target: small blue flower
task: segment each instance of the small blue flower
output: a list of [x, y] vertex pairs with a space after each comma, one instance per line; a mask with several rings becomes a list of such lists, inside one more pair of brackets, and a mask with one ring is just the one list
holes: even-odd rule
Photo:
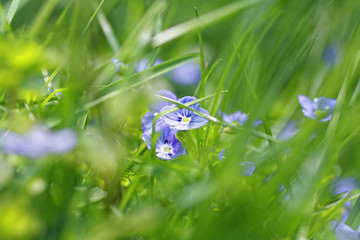
[[220, 160], [220, 161], [225, 159], [225, 157], [226, 149], [224, 149], [220, 151], [218, 155], [218, 160]]
[[77, 138], [76, 133], [69, 129], [65, 129], [54, 132], [49, 130], [45, 130], [40, 128], [35, 128], [26, 134], [22, 135], [9, 131], [2, 134], [0, 141], [0, 148], [4, 153], [9, 154], [17, 154], [29, 157], [34, 159], [39, 158], [47, 154], [55, 153], [60, 154], [69, 152], [74, 149], [77, 143]]
[[[240, 163], [239, 162], [240, 171], [240, 175], [243, 176], [249, 176], [253, 175], [254, 172], [256, 168], [254, 162], [245, 161]], [[218, 155], [218, 159], [221, 161], [225, 159], [226, 155], [226, 149], [224, 149], [220, 151]]]
[[298, 133], [299, 129], [296, 125], [296, 122], [292, 121], [291, 121], [287, 123], [279, 134], [278, 137], [278, 139], [283, 140], [288, 140], [295, 136]]
[[[159, 100], [161, 101], [157, 101], [154, 105], [148, 107], [151, 111], [145, 114], [142, 119], [142, 129], [143, 133], [147, 135], [151, 135], [152, 131], [152, 126], [154, 118], [158, 113], [160, 113], [161, 109], [166, 106], [173, 105], [170, 103], [165, 101]], [[177, 99], [176, 95], [169, 91], [165, 90], [161, 90], [156, 92], [156, 94], [175, 100]], [[156, 133], [167, 126], [165, 122], [160, 118], [156, 121], [155, 129]]]
[[325, 63], [327, 63], [329, 65], [334, 65], [336, 63], [338, 54], [338, 47], [335, 45], [330, 45], [326, 46], [323, 52], [322, 57]]
[[301, 105], [303, 109], [302, 111], [304, 115], [310, 118], [315, 120], [316, 119], [321, 118], [321, 122], [329, 121], [330, 120], [336, 103], [336, 99], [331, 99], [326, 97], [322, 97], [316, 98], [312, 102], [307, 96], [299, 95], [298, 97], [300, 105]]
[[190, 62], [182, 65], [178, 67], [171, 72], [170, 79], [171, 80], [176, 83], [182, 85], [194, 85], [198, 83], [200, 81], [201, 77], [201, 71], [200, 66], [198, 63]]
[[359, 187], [359, 185], [355, 178], [348, 177], [346, 178], [336, 178], [333, 182], [332, 190], [334, 194], [340, 194], [350, 192], [355, 189]]
[[245, 161], [239, 164], [241, 171], [241, 175], [244, 176], [249, 176], [253, 175], [253, 174], [255, 170], [256, 169], [255, 164], [254, 162]]
[[122, 63], [119, 59], [115, 58], [112, 58], [111, 61], [115, 67], [116, 72], [119, 72], [120, 71], [120, 67], [124, 67], [125, 66], [124, 63]]
[[228, 115], [224, 113], [219, 112], [219, 115], [221, 115], [224, 121], [228, 123], [237, 122], [242, 126], [248, 121], [248, 114], [244, 113], [240, 111], [238, 111]]
[[[204, 118], [197, 115], [191, 111], [187, 109], [183, 108], [175, 112], [167, 114], [167, 115], [161, 117], [164, 122], [170, 126], [170, 128], [179, 130], [183, 130], [196, 129], [201, 127], [206, 124], [207, 124], [208, 120]], [[208, 111], [202, 108], [201, 108], [199, 103], [193, 105], [191, 105], [190, 108], [198, 111], [204, 114], [209, 115]], [[180, 99], [178, 99], [178, 102], [185, 104], [189, 102], [195, 101], [197, 99], [194, 97], [187, 96]], [[167, 110], [175, 107], [175, 105], [169, 105], [171, 106], [166, 106], [161, 109], [161, 111], [165, 111]]]
[[[141, 61], [135, 63], [135, 68], [136, 72], [141, 72], [147, 69], [151, 66], [148, 66], [148, 62], [149, 60], [147, 59], [144, 59], [140, 60]], [[162, 63], [164, 61], [161, 59], [156, 59], [153, 65], [152, 66], [155, 66]]]
[[[163, 129], [158, 140], [156, 143], [156, 156], [162, 159], [169, 160], [169, 159], [173, 159], [178, 156], [181, 155], [185, 155], [186, 151], [183, 147], [179, 140], [176, 138], [176, 134], [177, 130], [171, 129], [168, 127]], [[150, 151], [151, 147], [151, 136], [145, 134], [144, 133], [142, 137], [148, 148]]]
[[349, 226], [344, 223], [339, 223], [335, 221], [331, 223], [333, 224], [332, 229], [333, 229], [336, 236], [337, 240], [360, 240], [360, 234], [359, 232], [354, 230]]

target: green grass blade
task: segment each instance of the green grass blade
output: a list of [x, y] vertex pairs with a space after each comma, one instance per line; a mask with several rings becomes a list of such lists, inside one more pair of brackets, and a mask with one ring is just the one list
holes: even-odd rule
[[120, 46], [118, 42], [114, 32], [110, 24], [101, 10], [99, 10], [97, 14], [97, 18], [103, 32], [112, 50], [115, 54], [119, 52], [120, 48]]
[[7, 14], [7, 18], [6, 18], [8, 23], [10, 24], [11, 23], [14, 16], [18, 9], [20, 4], [20, 0], [13, 0], [10, 6]]
[[[198, 58], [198, 54], [189, 54], [178, 58], [164, 62], [139, 73], [134, 74], [128, 77], [124, 78], [112, 83], [105, 86], [99, 89], [99, 94], [103, 93], [104, 95], [95, 100], [88, 103], [84, 106], [85, 109], [90, 108], [99, 104], [118, 95], [123, 92], [133, 88], [141, 85], [147, 82], [152, 79], [170, 71], [179, 66], [187, 62], [192, 61], [197, 58]], [[124, 82], [128, 82], [132, 85], [124, 87], [121, 87]]]
[[101, 0], [94, 12], [90, 18], [84, 29], [83, 34], [85, 34], [85, 33], [95, 17], [102, 6], [105, 0]]
[[154, 47], [162, 45], [168, 42], [184, 35], [188, 33], [196, 31], [200, 28], [204, 28], [232, 16], [249, 7], [255, 4], [260, 2], [260, 0], [250, 0], [246, 1], [238, 1], [216, 10], [203, 15], [201, 17], [193, 19], [168, 29], [154, 36], [152, 43]]

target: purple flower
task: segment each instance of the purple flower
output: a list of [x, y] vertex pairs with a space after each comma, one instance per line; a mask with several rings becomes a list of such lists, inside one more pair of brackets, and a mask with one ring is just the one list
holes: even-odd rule
[[333, 111], [335, 106], [336, 100], [337, 99], [331, 99], [326, 97], [322, 97], [316, 98], [312, 102], [307, 96], [299, 95], [298, 97], [300, 105], [301, 105], [303, 109], [302, 111], [304, 115], [314, 120], [320, 118], [321, 120], [319, 121], [324, 122], [330, 120]]
[[77, 143], [77, 138], [76, 133], [69, 129], [65, 129], [54, 132], [48, 130], [44, 130], [40, 128], [36, 128], [24, 135], [21, 135], [10, 131], [2, 134], [0, 141], [0, 148], [4, 153], [11, 154], [17, 154], [25, 156], [32, 158], [40, 158], [46, 154], [55, 153], [59, 154], [69, 152], [74, 149]]
[[356, 231], [349, 226], [344, 223], [339, 223], [335, 221], [331, 223], [333, 224], [332, 229], [333, 229], [336, 236], [337, 240], [360, 240], [360, 235], [359, 231]]
[[[175, 112], [162, 116], [162, 120], [167, 124], [169, 125], [171, 129], [183, 130], [196, 129], [201, 127], [206, 124], [207, 124], [208, 120], [204, 118], [197, 115], [191, 111], [187, 109], [183, 108]], [[202, 108], [201, 108], [199, 103], [193, 105], [191, 105], [190, 108], [198, 111], [204, 114], [209, 115], [208, 111]], [[187, 96], [180, 99], [178, 99], [178, 102], [185, 104], [189, 102], [195, 101], [197, 99], [194, 97]], [[166, 106], [161, 109], [161, 111], [165, 111], [167, 110], [175, 107], [175, 105], [169, 105], [171, 106]]]
[[[144, 59], [140, 60], [141, 61], [135, 63], [135, 68], [136, 72], [141, 72], [147, 69], [151, 66], [148, 65], [148, 61], [150, 60], [147, 59]], [[162, 63], [164, 61], [161, 59], [156, 59], [153, 65], [152, 66], [155, 66]]]
[[[156, 143], [156, 156], [162, 159], [169, 160], [169, 159], [173, 159], [178, 156], [186, 154], [186, 150], [183, 147], [180, 142], [176, 137], [175, 135], [177, 131], [178, 130], [171, 129], [168, 127], [163, 129], [157, 142]], [[151, 149], [151, 136], [144, 134], [142, 135], [143, 139], [146, 144], [148, 149]]]
[[219, 115], [221, 115], [224, 121], [228, 123], [237, 122], [242, 126], [248, 121], [248, 114], [244, 113], [240, 111], [238, 111], [228, 115], [224, 113], [220, 112], [219, 111]]
[[180, 66], [173, 70], [170, 76], [170, 79], [174, 82], [181, 85], [194, 85], [198, 83], [200, 81], [201, 77], [201, 71], [200, 66], [198, 63], [190, 62], [191, 63], [186, 63]]
[[[159, 100], [161, 101], [157, 101], [154, 105], [148, 107], [151, 111], [145, 114], [142, 119], [142, 129], [143, 133], [147, 135], [151, 135], [152, 131], [152, 126], [154, 118], [160, 112], [163, 107], [173, 105], [170, 103], [165, 101]], [[156, 94], [175, 100], [177, 99], [176, 95], [169, 91], [165, 90], [161, 90], [156, 92]], [[160, 118], [156, 121], [155, 129], [156, 133], [167, 126], [165, 122]]]

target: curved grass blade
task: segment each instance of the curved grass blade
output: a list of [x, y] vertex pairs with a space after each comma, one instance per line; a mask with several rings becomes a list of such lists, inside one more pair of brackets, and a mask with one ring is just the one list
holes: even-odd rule
[[[104, 95], [95, 100], [92, 101], [86, 104], [84, 107], [86, 109], [93, 107], [103, 102], [116, 96], [125, 91], [127, 91], [133, 88], [141, 85], [156, 77], [168, 72], [181, 65], [187, 62], [192, 61], [198, 57], [198, 54], [190, 54], [168, 61], [164, 62], [139, 73], [134, 74], [130, 76], [119, 80], [110, 84], [109, 84], [98, 90], [100, 93], [104, 91]], [[129, 86], [122, 86], [121, 84], [125, 82], [133, 83]]]
[[152, 43], [154, 47], [156, 47], [164, 44], [188, 33], [196, 31], [200, 28], [204, 28], [217, 22], [225, 19], [232, 16], [249, 7], [255, 4], [260, 2], [262, 0], [249, 0], [247, 1], [237, 1], [233, 3], [214, 11], [205, 14], [198, 18], [193, 19], [175, 26], [164, 31], [154, 36]]

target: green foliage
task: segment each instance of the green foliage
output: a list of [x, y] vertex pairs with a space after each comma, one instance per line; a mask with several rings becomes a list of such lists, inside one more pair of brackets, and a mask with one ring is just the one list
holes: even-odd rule
[[[0, 239], [210, 239], [336, 239], [330, 221], [341, 219], [345, 209], [344, 204], [350, 200], [353, 207], [346, 224], [357, 230], [360, 221], [359, 188], [346, 195], [333, 194], [333, 182], [335, 178], [352, 177], [359, 181], [360, 145], [360, 51], [360, 2], [356, 0], [228, 0], [224, 1], [158, 0], [1, 0], [0, 5], [0, 130], [25, 133], [37, 125], [45, 125], [55, 129], [70, 128], [75, 130], [79, 139], [77, 147], [71, 153], [47, 155], [37, 160], [0, 151]], [[178, 97], [195, 96], [199, 99], [156, 115], [154, 122], [164, 115], [197, 103], [210, 112], [210, 116], [193, 111], [210, 121], [201, 128], [177, 132], [177, 137], [188, 153], [168, 161], [157, 159], [155, 149], [157, 134], [153, 130], [151, 151], [142, 140], [141, 118], [156, 100], [175, 101], [153, 93], [161, 89], [172, 90]], [[303, 116], [297, 95], [308, 95], [311, 99], [321, 96], [338, 99], [330, 122], [316, 121]], [[201, 69], [201, 80], [197, 86], [183, 86], [170, 81], [171, 70], [190, 62], [198, 62]], [[218, 112], [232, 113], [240, 110], [249, 114], [245, 125], [224, 122]], [[257, 168], [252, 176], [243, 176], [239, 164], [246, 161], [254, 162]], [[297, 135], [285, 140], [280, 137], [290, 122], [296, 122]], [[136, 71], [137, 65], [141, 59], [148, 59], [147, 70]], [[118, 72], [110, 61], [115, 57], [123, 64]], [[226, 148], [225, 159], [219, 160], [218, 153]], [[334, 57], [325, 54], [330, 49], [336, 50]], [[164, 59], [163, 63], [153, 66], [157, 58]], [[262, 124], [254, 126], [256, 120], [262, 120]]]

